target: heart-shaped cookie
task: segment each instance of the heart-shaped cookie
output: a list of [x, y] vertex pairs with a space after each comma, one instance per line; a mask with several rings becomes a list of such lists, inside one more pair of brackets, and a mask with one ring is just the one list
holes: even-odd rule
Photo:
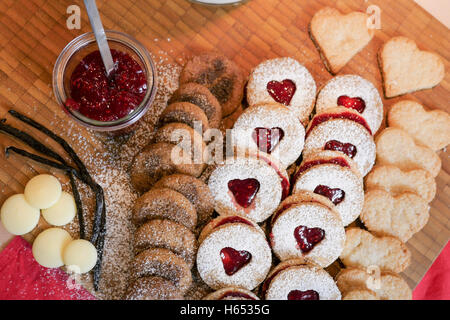
[[314, 247], [314, 246], [323, 240], [325, 236], [325, 231], [322, 229], [317, 227], [315, 228], [309, 228], [305, 226], [301, 225], [294, 229], [294, 236], [297, 242], [299, 249], [304, 253], [311, 251]]
[[277, 81], [273, 80], [267, 83], [267, 91], [276, 102], [281, 103], [287, 106], [289, 106], [292, 99], [296, 91], [296, 85], [292, 80], [286, 79], [282, 81]]
[[229, 276], [233, 275], [248, 263], [249, 263], [252, 257], [250, 252], [244, 250], [240, 250], [240, 251], [230, 247], [224, 247], [220, 252], [220, 256], [222, 260], [223, 266], [226, 274]]
[[352, 12], [346, 15], [341, 14], [337, 9], [326, 7], [316, 13], [313, 17], [309, 26], [310, 36], [317, 48], [326, 67], [330, 73], [335, 74], [339, 72], [350, 60], [370, 42], [374, 34], [374, 30], [367, 27], [368, 15], [361, 12]]
[[258, 127], [253, 130], [252, 137], [257, 145], [259, 150], [266, 153], [270, 154], [284, 137], [284, 132], [281, 128], [275, 127], [270, 129], [266, 128]]
[[405, 37], [394, 37], [385, 43], [381, 49], [378, 57], [383, 80], [384, 93], [386, 98], [390, 98], [416, 91], [431, 88], [437, 86], [443, 79], [445, 75], [445, 69], [444, 64], [440, 56], [434, 53], [420, 50], [414, 41]]
[[228, 183], [228, 188], [233, 195], [236, 201], [240, 206], [244, 208], [248, 208], [251, 204], [256, 195], [260, 188], [260, 182], [256, 179], [250, 178], [242, 180], [238, 179], [230, 180]]
[[401, 128], [408, 133], [420, 144], [428, 147], [435, 151], [445, 148], [450, 142], [450, 115], [444, 111], [438, 110], [426, 111], [422, 105], [414, 101], [409, 100], [405, 100], [397, 103], [391, 108], [388, 114], [388, 120], [389, 126]]

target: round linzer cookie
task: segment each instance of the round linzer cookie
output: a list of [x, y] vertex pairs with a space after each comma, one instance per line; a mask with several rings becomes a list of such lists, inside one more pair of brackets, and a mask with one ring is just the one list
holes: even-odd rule
[[270, 268], [272, 260], [271, 250], [263, 232], [260, 228], [252, 223], [246, 223], [242, 221], [230, 221], [218, 224], [215, 228], [210, 228], [209, 233], [205, 234], [203, 241], [200, 242], [199, 249], [197, 253], [197, 268], [200, 275], [204, 282], [213, 289], [218, 289], [231, 286], [237, 286], [248, 290], [252, 290], [264, 280]]
[[208, 88], [213, 95], [217, 98], [222, 107], [222, 116], [225, 117], [233, 112], [240, 104], [242, 99], [245, 82], [244, 76], [237, 65], [222, 54], [215, 52], [206, 52], [194, 57], [186, 63], [180, 75], [180, 84], [193, 83], [200, 84]]
[[132, 220], [137, 226], [142, 224], [151, 219], [169, 219], [181, 224], [191, 230], [194, 228], [197, 222], [197, 214], [195, 208], [191, 202], [179, 192], [166, 188], [155, 188], [147, 192], [137, 199], [132, 211]]
[[271, 271], [263, 285], [262, 290], [262, 295], [267, 300], [341, 300], [341, 294], [332, 277], [326, 271], [319, 267], [306, 263], [301, 259], [293, 259], [282, 262]]
[[153, 247], [164, 248], [168, 249], [180, 256], [181, 256], [192, 269], [195, 259], [195, 255], [197, 247], [197, 242], [194, 234], [189, 229], [182, 225], [173, 221], [166, 219], [152, 219], [141, 226], [137, 229], [134, 235], [134, 249], [137, 254], [145, 250]]
[[295, 172], [293, 179], [293, 194], [307, 190], [326, 197], [335, 205], [336, 210], [340, 215], [345, 227], [352, 222], [360, 215], [364, 202], [364, 197], [363, 180], [354, 163], [350, 158], [341, 153], [333, 151], [320, 151], [322, 152], [313, 153], [304, 158], [302, 162]]
[[334, 205], [328, 199], [323, 196], [306, 191], [290, 196], [281, 203], [279, 208], [272, 218], [270, 238], [272, 249], [277, 257], [282, 261], [297, 258], [305, 258], [313, 262], [322, 267], [327, 267], [337, 259], [342, 252], [345, 242], [345, 232], [343, 224], [339, 214], [333, 209]]
[[174, 283], [178, 290], [183, 294], [186, 292], [192, 283], [192, 276], [190, 268], [183, 259], [168, 249], [158, 248], [154, 248], [143, 251], [134, 258], [133, 262], [132, 277], [136, 279], [144, 277], [157, 276], [167, 279]]
[[156, 188], [168, 188], [176, 191], [184, 195], [194, 206], [197, 212], [198, 218], [198, 224], [203, 224], [210, 218], [214, 210], [214, 200], [209, 188], [202, 180], [188, 175], [178, 174], [174, 174], [169, 176], [164, 177], [153, 186]]
[[268, 155], [261, 152], [254, 156], [246, 156], [242, 153], [238, 156], [232, 158], [228, 158], [212, 172], [208, 184], [214, 198], [215, 204], [215, 210], [222, 215], [237, 214], [251, 219], [257, 222], [261, 222], [267, 219], [275, 210], [280, 202], [286, 197], [289, 192], [289, 183], [287, 174], [285, 170], [280, 168], [276, 161]]
[[244, 148], [256, 149], [269, 154], [280, 160], [284, 168], [295, 162], [300, 155], [303, 149], [305, 133], [305, 129], [294, 115], [291, 110], [282, 104], [274, 103], [262, 103], [264, 104], [255, 105], [245, 110], [243, 114], [238, 118], [234, 125], [233, 132], [233, 140], [239, 147]]
[[194, 83], [187, 83], [180, 86], [173, 94], [168, 103], [171, 104], [177, 102], [187, 102], [196, 105], [202, 109], [205, 113], [207, 117], [211, 128], [219, 128], [222, 117], [222, 108], [219, 102], [215, 96], [210, 92], [208, 88], [200, 84]]
[[374, 164], [376, 156], [376, 147], [371, 130], [364, 118], [356, 111], [343, 107], [328, 109], [314, 116], [306, 130], [306, 137], [304, 149], [304, 155], [307, 156], [308, 154], [322, 150], [330, 150], [342, 152], [353, 160], [357, 165], [361, 174], [364, 176], [370, 171]]
[[159, 120], [160, 126], [164, 126], [166, 124], [175, 122], [179, 123], [183, 123], [189, 126], [200, 133], [206, 132], [209, 128], [209, 122], [207, 116], [203, 110], [198, 106], [188, 102], [176, 102], [167, 106], [161, 114]]
[[183, 300], [183, 296], [180, 291], [173, 282], [158, 276], [150, 276], [148, 277], [144, 277], [134, 280], [128, 288], [125, 297], [126, 300]]
[[316, 113], [322, 113], [328, 109], [340, 106], [355, 110], [362, 115], [367, 122], [372, 132], [376, 133], [382, 123], [383, 117], [383, 104], [380, 96], [377, 90], [371, 82], [357, 75], [349, 75], [336, 76], [327, 83], [319, 92], [316, 103]]
[[266, 103], [277, 102], [286, 105], [297, 117], [305, 126], [308, 123], [309, 117], [313, 109], [316, 93], [316, 85], [314, 79], [306, 68], [297, 61], [288, 57], [263, 61], [251, 73], [247, 86], [247, 99], [250, 106], [261, 103]]
[[229, 287], [221, 289], [220, 289], [216, 291], [209, 294], [202, 299], [204, 300], [260, 300], [258, 296], [256, 295], [251, 291], [242, 288], [236, 287]]

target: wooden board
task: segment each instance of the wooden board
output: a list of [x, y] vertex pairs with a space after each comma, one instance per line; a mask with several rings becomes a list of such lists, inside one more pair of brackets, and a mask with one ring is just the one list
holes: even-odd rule
[[[105, 27], [131, 34], [144, 44], [153, 54], [158, 64], [158, 56], [168, 57], [171, 63], [183, 64], [188, 57], [205, 50], [214, 49], [219, 50], [232, 59], [247, 73], [263, 59], [284, 56], [290, 56], [300, 61], [310, 70], [319, 87], [332, 77], [325, 69], [307, 31], [309, 21], [315, 12], [326, 5], [333, 6], [344, 12], [357, 10], [364, 11], [372, 4], [380, 6], [382, 27], [368, 46], [349, 63], [341, 72], [359, 74], [374, 83], [381, 93], [381, 79], [376, 60], [376, 54], [382, 43], [393, 36], [402, 35], [412, 38], [423, 48], [436, 52], [444, 58], [446, 69], [449, 70], [450, 52], [450, 31], [411, 0], [388, 1], [384, 0], [365, 1], [361, 0], [336, 1], [252, 0], [243, 5], [234, 7], [207, 7], [193, 4], [185, 0], [108, 0], [97, 0]], [[50, 125], [79, 151], [103, 151], [105, 147], [100, 139], [70, 121], [55, 101], [51, 86], [53, 65], [59, 53], [71, 39], [90, 30], [86, 14], [82, 13], [81, 30], [68, 30], [66, 26], [66, 10], [69, 5], [76, 4], [83, 8], [82, 0], [1, 0], [0, 5], [0, 117], [5, 117], [8, 110], [12, 108], [24, 112], [39, 121]], [[450, 231], [450, 168], [449, 151], [440, 152], [443, 164], [441, 172], [437, 178], [438, 192], [432, 204], [430, 220], [426, 227], [407, 243], [413, 254], [412, 264], [403, 274], [412, 288], [418, 283], [437, 255], [449, 239]], [[24, 183], [35, 174], [47, 170], [39, 165], [16, 158], [11, 162], [0, 152], [0, 202], [13, 193], [22, 192]], [[398, 98], [384, 101], [387, 108], [404, 97], [419, 101], [428, 108], [440, 108], [449, 111], [450, 76], [448, 72], [439, 87]], [[1, 149], [15, 141], [1, 134], [0, 141]], [[80, 135], [85, 137], [87, 142], [81, 146], [76, 143]], [[22, 128], [23, 126], [7, 117], [8, 121]], [[39, 138], [46, 140], [44, 136], [38, 134]]]

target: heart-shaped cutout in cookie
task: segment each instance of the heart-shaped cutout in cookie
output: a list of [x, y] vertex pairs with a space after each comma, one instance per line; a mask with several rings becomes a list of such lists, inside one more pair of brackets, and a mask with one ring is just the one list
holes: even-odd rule
[[267, 83], [267, 91], [276, 102], [281, 103], [287, 106], [289, 105], [296, 91], [296, 85], [292, 80], [286, 79], [280, 82], [274, 80]]
[[331, 188], [327, 186], [323, 185], [319, 185], [314, 189], [314, 193], [322, 195], [326, 197], [332, 202], [336, 205], [340, 203], [344, 200], [345, 196], [345, 191], [341, 189], [337, 188]]
[[379, 61], [382, 74], [385, 97], [389, 98], [420, 90], [432, 88], [440, 83], [443, 79], [445, 75], [445, 68], [441, 57], [434, 53], [420, 50], [414, 41], [405, 37], [394, 37], [385, 43], [379, 53]]
[[359, 113], [363, 113], [366, 107], [365, 101], [362, 98], [358, 97], [351, 97], [344, 95], [339, 97], [338, 96], [337, 104], [338, 106], [342, 106], [348, 108], [353, 109], [359, 112]]
[[250, 262], [252, 256], [250, 252], [243, 250], [236, 250], [230, 247], [226, 247], [220, 250], [220, 254], [225, 272], [229, 276], [233, 275], [243, 267]]
[[348, 157], [353, 158], [357, 155], [357, 150], [356, 146], [350, 143], [343, 143], [337, 140], [331, 140], [325, 143], [324, 150], [329, 150], [342, 152], [348, 156]]
[[314, 290], [308, 290], [304, 291], [298, 290], [293, 290], [289, 292], [288, 296], [288, 300], [319, 300], [319, 294]]
[[367, 22], [369, 18], [368, 14], [361, 12], [352, 12], [346, 15], [342, 15], [337, 9], [326, 7], [317, 12], [313, 17], [310, 24], [310, 34], [311, 38], [320, 52], [323, 60], [329, 72], [335, 74], [341, 70], [352, 58], [370, 42], [374, 34], [374, 30], [368, 28]]
[[261, 127], [258, 127], [253, 130], [252, 137], [257, 145], [259, 150], [266, 153], [270, 154], [284, 137], [284, 130], [278, 127], [275, 127], [270, 129]]
[[294, 236], [297, 242], [299, 248], [304, 254], [312, 250], [316, 244], [320, 243], [324, 239], [325, 235], [325, 231], [320, 228], [309, 228], [305, 226], [301, 225], [294, 229]]
[[260, 188], [260, 184], [258, 180], [253, 178], [249, 178], [244, 180], [238, 179], [230, 180], [228, 183], [228, 188], [231, 192], [233, 194], [234, 198], [239, 205], [244, 208], [248, 208], [252, 203], [256, 195]]

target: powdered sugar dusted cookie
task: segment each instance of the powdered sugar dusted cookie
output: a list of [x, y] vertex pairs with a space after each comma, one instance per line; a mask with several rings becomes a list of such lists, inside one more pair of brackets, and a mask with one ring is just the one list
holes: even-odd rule
[[316, 103], [316, 113], [321, 113], [328, 109], [341, 106], [358, 111], [364, 118], [367, 122], [373, 134], [378, 131], [383, 119], [383, 104], [380, 96], [377, 90], [371, 82], [357, 75], [349, 75], [338, 76], [330, 80], [319, 92]]
[[244, 289], [236, 287], [229, 287], [221, 289], [209, 294], [202, 299], [204, 300], [260, 300], [258, 296], [256, 295], [251, 291]]
[[291, 164], [299, 157], [303, 149], [304, 142], [305, 130], [303, 126], [287, 107], [281, 104], [273, 103], [266, 103], [255, 105], [245, 110], [235, 123], [233, 130], [233, 140], [239, 147], [244, 148], [256, 149], [269, 154], [280, 160], [284, 168], [288, 167]]
[[304, 155], [323, 150], [328, 150], [339, 151], [350, 157], [357, 164], [360, 173], [364, 176], [372, 169], [376, 156], [376, 147], [371, 130], [364, 118], [356, 111], [342, 107], [337, 108], [327, 109], [320, 113], [316, 114], [308, 126], [307, 131], [304, 149]]
[[383, 190], [376, 189], [365, 192], [365, 201], [363, 209], [360, 216], [361, 220], [368, 229], [376, 234], [394, 236], [405, 242], [409, 240], [414, 234], [422, 229], [428, 221], [429, 215], [429, 206], [425, 200], [415, 194], [407, 192], [394, 196]]
[[291, 58], [286, 57], [284, 58], [278, 58], [264, 61], [253, 70], [250, 76], [247, 87], [247, 98], [250, 106], [261, 103], [268, 103], [277, 102], [286, 105], [297, 117], [305, 126], [312, 111], [316, 93], [316, 85], [314, 79], [306, 68], [297, 61]]
[[214, 289], [235, 286], [247, 289], [252, 290], [264, 280], [270, 268], [272, 258], [270, 249], [263, 232], [259, 227], [252, 224], [248, 224], [241, 221], [229, 220], [221, 220], [221, 223], [210, 229], [201, 242], [199, 248], [197, 255], [197, 268], [201, 277], [207, 285]]
[[445, 75], [445, 68], [442, 58], [438, 55], [431, 52], [419, 50], [416, 43], [412, 40], [408, 38], [399, 36], [400, 37], [394, 37], [387, 41], [382, 47], [379, 53], [378, 57], [384, 85], [385, 96], [389, 98], [420, 90], [431, 88], [438, 85], [443, 79]]
[[370, 42], [374, 34], [374, 30], [368, 28], [367, 22], [369, 17], [366, 13], [360, 12], [352, 12], [346, 15], [341, 14], [336, 8], [325, 7], [314, 14], [309, 27], [310, 36], [318, 49], [322, 59], [326, 67], [330, 73], [335, 74], [341, 70], [350, 60]]
[[144, 277], [134, 280], [128, 288], [125, 297], [126, 300], [183, 300], [183, 295], [173, 282], [158, 276], [151, 276], [147, 277]]
[[301, 259], [291, 259], [283, 262], [276, 266], [269, 274], [262, 288], [262, 293], [266, 300], [341, 300], [341, 294], [332, 277], [324, 270], [319, 267], [306, 263]]
[[273, 216], [271, 223], [271, 231], [270, 236], [272, 249], [279, 259], [283, 261], [295, 258], [304, 258], [312, 261], [322, 267], [326, 267], [338, 258], [342, 251], [345, 240], [345, 232], [343, 224], [339, 214], [333, 209], [334, 205], [325, 197], [306, 191], [291, 196], [284, 200], [277, 211]]
[[344, 227], [354, 221], [359, 215], [362, 209], [364, 200], [363, 180], [351, 159], [341, 153], [333, 151], [322, 151], [317, 153], [313, 153], [305, 157], [295, 173], [293, 180], [294, 185], [293, 189], [293, 193], [297, 193], [306, 190], [325, 196], [335, 205], [335, 209], [340, 214]]
[[346, 240], [343, 252], [340, 257], [341, 261], [348, 267], [358, 267], [365, 268], [377, 265], [380, 269], [399, 273], [403, 271], [409, 266], [411, 259], [411, 254], [406, 245], [397, 238], [390, 236], [376, 237], [369, 232], [358, 228], [350, 228], [346, 230]]
[[383, 130], [377, 138], [376, 141], [377, 164], [386, 165], [394, 165], [405, 171], [417, 169], [423, 169], [429, 172], [434, 177], [438, 176], [441, 166], [441, 160], [437, 154], [432, 150], [430, 148], [418, 145], [415, 143], [413, 138], [407, 133], [400, 129], [391, 127]]
[[392, 106], [388, 114], [388, 122], [389, 126], [400, 128], [409, 134], [418, 143], [435, 151], [439, 150], [450, 144], [450, 116], [447, 112], [440, 110], [436, 110], [426, 111], [422, 105], [412, 100], [405, 100], [397, 103]]
[[409, 171], [403, 171], [397, 167], [392, 165], [382, 165], [378, 166], [375, 166], [371, 172], [367, 176], [365, 182], [366, 187], [368, 190], [373, 189], [382, 189], [390, 193], [395, 196], [407, 192], [413, 193], [421, 197], [427, 202], [431, 202], [435, 196], [436, 192], [436, 184], [435, 180], [431, 174], [425, 170], [421, 169], [417, 169]]

